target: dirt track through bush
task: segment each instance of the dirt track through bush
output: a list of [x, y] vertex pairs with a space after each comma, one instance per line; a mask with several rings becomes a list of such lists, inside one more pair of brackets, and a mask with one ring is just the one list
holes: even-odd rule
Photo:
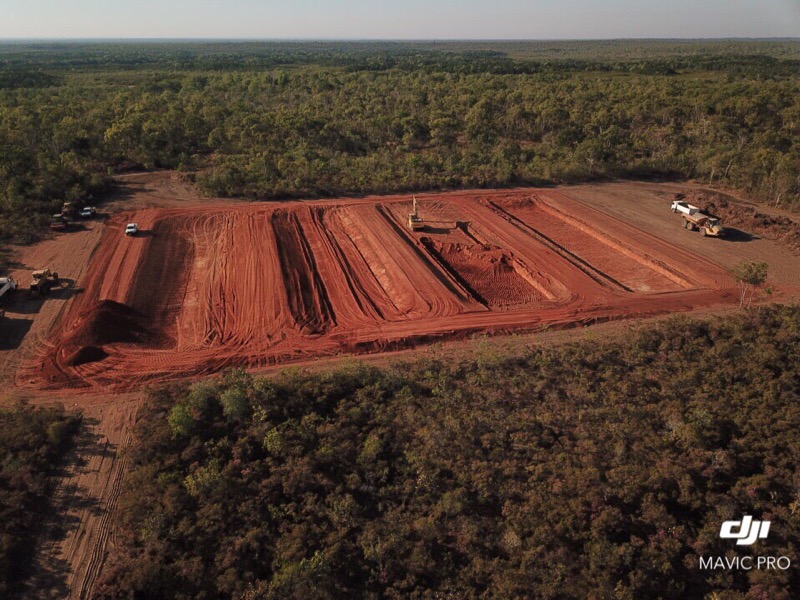
[[[147, 209], [114, 217], [103, 238], [81, 295], [60, 322], [43, 353], [29, 365], [28, 379], [41, 388], [96, 387], [126, 389], [145, 382], [195, 376], [234, 366], [260, 367], [338, 354], [414, 346], [423, 341], [464, 336], [480, 331], [522, 331], [691, 309], [734, 300], [732, 281], [721, 267], [553, 191], [525, 190], [423, 196], [419, 207], [427, 228], [412, 233], [405, 223], [410, 207], [407, 197], [240, 206], [213, 205], [201, 208]], [[149, 335], [141, 339], [120, 334], [112, 340], [81, 337], [77, 348], [75, 332], [90, 332], [109, 300], [129, 308]], [[122, 235], [125, 221], [139, 221], [144, 232], [135, 238]]]

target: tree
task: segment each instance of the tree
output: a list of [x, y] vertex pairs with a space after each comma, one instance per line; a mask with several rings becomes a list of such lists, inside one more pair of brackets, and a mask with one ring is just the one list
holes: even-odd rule
[[171, 411], [169, 417], [169, 422], [173, 435], [178, 436], [188, 436], [191, 432], [194, 425], [194, 419], [190, 410], [185, 404], [176, 404]]
[[223, 391], [220, 396], [220, 401], [222, 405], [223, 413], [228, 420], [236, 422], [245, 420], [250, 415], [250, 408], [245, 392], [236, 387], [232, 387]]
[[731, 272], [736, 282], [740, 292], [740, 308], [744, 308], [745, 304], [749, 307], [752, 301], [755, 289], [760, 287], [766, 282], [768, 274], [768, 266], [766, 262], [760, 261], [758, 262], [742, 262], [731, 269]]

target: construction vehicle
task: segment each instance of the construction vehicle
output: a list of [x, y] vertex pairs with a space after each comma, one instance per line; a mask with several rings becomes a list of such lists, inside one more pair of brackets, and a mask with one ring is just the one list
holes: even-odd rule
[[408, 216], [408, 224], [409, 228], [413, 231], [419, 231], [424, 229], [425, 225], [423, 219], [419, 216], [416, 197], [412, 195], [413, 201], [413, 210]]
[[673, 213], [680, 212], [685, 214], [692, 215], [700, 212], [700, 208], [692, 205], [687, 202], [677, 200], [672, 202], [671, 209]]
[[33, 272], [30, 287], [30, 293], [33, 295], [44, 295], [48, 294], [52, 287], [59, 284], [59, 277], [57, 272], [53, 272], [49, 269], [42, 269]]
[[17, 282], [13, 278], [9, 276], [0, 278], [0, 300], [9, 293], [17, 290], [18, 286]]
[[77, 208], [73, 202], [69, 201], [65, 201], [62, 206], [61, 214], [69, 218], [74, 218], [77, 212]]
[[720, 219], [701, 212], [696, 212], [692, 214], [683, 214], [684, 223], [684, 227], [690, 231], [699, 230], [703, 236], [720, 237], [724, 235], [725, 231]]
[[[13, 278], [9, 276], [0, 278], [0, 302], [11, 292], [17, 290], [18, 286], [17, 282]], [[0, 307], [0, 321], [4, 318], [5, 314], [5, 310]]]
[[53, 230], [61, 231], [66, 230], [69, 224], [69, 221], [65, 215], [61, 213], [52, 215], [49, 227]]

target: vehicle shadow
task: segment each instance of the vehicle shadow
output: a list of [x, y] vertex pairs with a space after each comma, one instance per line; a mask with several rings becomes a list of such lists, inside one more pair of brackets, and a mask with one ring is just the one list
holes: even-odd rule
[[40, 312], [46, 298], [42, 296], [32, 295], [27, 287], [18, 289], [14, 294], [13, 301], [8, 303], [5, 307], [7, 317], [11, 314], [32, 315]]
[[431, 226], [426, 224], [421, 231], [425, 233], [434, 234], [447, 234], [453, 231], [456, 228], [450, 227], [437, 227]]
[[33, 325], [33, 321], [29, 319], [21, 319], [10, 317], [7, 311], [5, 317], [0, 319], [0, 350], [14, 350], [20, 347], [25, 337]]
[[83, 292], [83, 288], [77, 288], [75, 279], [63, 278], [59, 278], [60, 286], [51, 288], [50, 293], [44, 297], [45, 299], [49, 298], [61, 300], [66, 300], [74, 296]]
[[78, 294], [83, 293], [84, 289], [76, 286], [76, 280], [68, 278], [59, 278], [59, 283], [50, 288], [49, 292], [44, 294], [31, 292], [28, 286], [22, 287], [15, 292], [12, 298], [4, 307], [8, 316], [11, 314], [20, 314], [25, 315], [38, 314], [41, 310], [45, 302], [49, 300], [67, 300]]
[[761, 239], [759, 237], [739, 229], [730, 227], [725, 227], [725, 235], [724, 240], [731, 242], [749, 242], [754, 240]]

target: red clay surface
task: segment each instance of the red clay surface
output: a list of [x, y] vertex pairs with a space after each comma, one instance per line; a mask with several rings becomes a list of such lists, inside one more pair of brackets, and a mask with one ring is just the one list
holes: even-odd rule
[[[411, 206], [407, 196], [376, 199], [286, 203], [279, 205], [222, 205], [182, 208], [145, 208], [111, 217], [79, 294], [73, 301], [36, 359], [23, 368], [25, 385], [40, 388], [92, 388], [130, 389], [147, 382], [190, 377], [236, 366], [257, 367], [303, 361], [316, 357], [410, 347], [425, 341], [465, 336], [478, 331], [498, 332], [525, 331], [688, 310], [737, 300], [728, 272], [709, 261], [550, 189], [438, 194], [420, 197], [420, 212], [428, 227], [412, 234], [404, 223]], [[133, 239], [122, 234], [126, 221], [138, 221], [143, 232]]]

